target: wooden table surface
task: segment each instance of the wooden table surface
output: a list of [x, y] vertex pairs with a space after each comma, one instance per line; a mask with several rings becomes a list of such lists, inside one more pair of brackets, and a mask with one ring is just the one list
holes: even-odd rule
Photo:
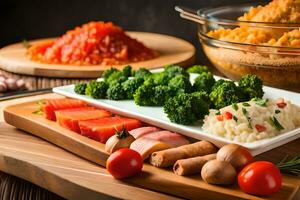
[[[40, 95], [0, 102], [0, 170], [14, 175], [27, 180], [36, 184], [63, 197], [70, 199], [81, 199], [89, 197], [89, 199], [107, 199], [111, 198], [134, 199], [175, 199], [175, 197], [136, 187], [114, 179], [109, 175], [103, 167], [96, 165], [62, 149], [41, 139], [16, 129], [4, 123], [3, 122], [2, 110], [5, 106], [28, 101], [32, 101], [50, 96], [48, 94]], [[289, 180], [289, 184], [294, 184], [300, 186], [300, 179], [287, 176], [283, 177]], [[277, 150], [278, 154], [277, 158], [292, 150], [288, 144], [283, 147], [284, 151]], [[268, 152], [258, 158], [263, 159], [267, 157], [269, 161], [270, 159]], [[295, 195], [294, 199], [300, 199], [299, 191]], [[43, 149], [47, 149], [46, 153], [40, 152], [41, 145]]]
[[[136, 187], [114, 179], [107, 173], [105, 168], [90, 162], [60, 148], [41, 139], [17, 129], [3, 122], [3, 115], [2, 111], [5, 106], [17, 103], [36, 100], [50, 95], [45, 94], [0, 102], [0, 164], [0, 170], [29, 181], [37, 185], [68, 199], [83, 199], [88, 197], [88, 199], [112, 199], [116, 198], [127, 199], [176, 199], [178, 198], [160, 193]], [[47, 149], [47, 153], [43, 153], [38, 150], [41, 148]]]

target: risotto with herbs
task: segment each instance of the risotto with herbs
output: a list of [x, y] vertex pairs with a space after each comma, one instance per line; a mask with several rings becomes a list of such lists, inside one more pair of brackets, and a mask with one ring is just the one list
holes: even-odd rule
[[205, 117], [203, 126], [204, 130], [211, 134], [217, 135], [236, 142], [252, 142], [268, 138], [271, 138], [285, 132], [290, 131], [300, 126], [300, 109], [297, 105], [293, 104], [289, 101], [284, 100], [282, 97], [276, 100], [264, 99], [254, 99], [248, 102], [239, 103], [228, 106], [218, 110], [211, 110], [209, 115]]

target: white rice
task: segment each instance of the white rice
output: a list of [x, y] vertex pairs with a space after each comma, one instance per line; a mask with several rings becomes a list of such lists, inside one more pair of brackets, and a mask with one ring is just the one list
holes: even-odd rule
[[[220, 113], [218, 110], [210, 110], [210, 114], [205, 117], [204, 122], [203, 129], [210, 134], [217, 135], [236, 142], [252, 142], [268, 138], [270, 138], [285, 132], [290, 131], [300, 126], [300, 108], [289, 101], [284, 101], [287, 105], [283, 108], [279, 108], [276, 103], [276, 100], [268, 100], [266, 106], [257, 105], [255, 101], [251, 101], [247, 102], [251, 106], [244, 106], [242, 102], [237, 104], [238, 108], [239, 109], [235, 110], [232, 105], [220, 109]], [[219, 121], [216, 116], [217, 113], [222, 115], [226, 112], [229, 112], [238, 119], [236, 121], [233, 119], [225, 119], [225, 116], [223, 121]], [[284, 129], [278, 130], [275, 126], [270, 123], [270, 117], [275, 117]], [[265, 131], [260, 132], [254, 127], [258, 124], [266, 128]], [[247, 109], [247, 114], [245, 115], [242, 110], [242, 108]], [[274, 110], [278, 110], [281, 112], [276, 114]], [[249, 122], [246, 116], [251, 117]]]

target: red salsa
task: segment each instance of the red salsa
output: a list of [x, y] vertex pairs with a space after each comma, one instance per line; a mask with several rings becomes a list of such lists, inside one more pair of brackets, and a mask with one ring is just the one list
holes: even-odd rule
[[152, 59], [156, 56], [154, 52], [135, 39], [134, 39], [129, 36], [119, 27], [110, 22], [90, 22], [88, 23], [69, 31], [59, 38], [53, 41], [49, 41], [35, 44], [29, 48], [28, 53], [32, 60], [45, 63], [56, 64], [85, 65], [115, 65], [141, 61]]

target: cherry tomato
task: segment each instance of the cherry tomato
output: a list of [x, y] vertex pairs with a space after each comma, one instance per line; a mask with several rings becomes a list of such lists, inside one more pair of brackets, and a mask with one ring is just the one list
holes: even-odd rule
[[131, 149], [127, 148], [123, 148], [116, 151], [110, 155], [107, 161], [106, 166], [107, 169], [112, 176], [118, 179], [120, 179], [132, 176], [138, 173], [142, 170], [143, 164], [143, 159], [139, 153]]
[[257, 195], [270, 195], [270, 194], [278, 192], [280, 190], [282, 183], [282, 179], [281, 174], [279, 170], [273, 163], [265, 161], [258, 161], [250, 164], [243, 168], [241, 172], [239, 173], [238, 178], [238, 183], [240, 188], [246, 193]]

